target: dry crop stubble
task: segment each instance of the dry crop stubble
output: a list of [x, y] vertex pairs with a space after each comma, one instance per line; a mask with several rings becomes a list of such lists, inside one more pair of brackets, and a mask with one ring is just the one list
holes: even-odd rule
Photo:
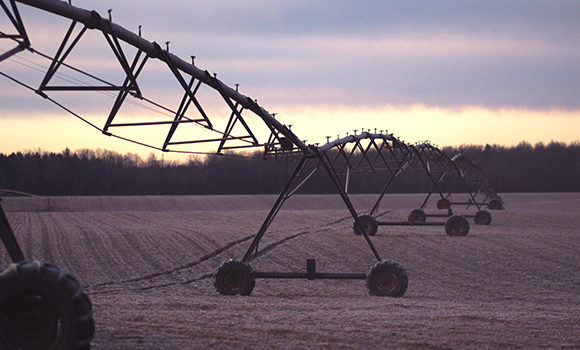
[[[308, 281], [258, 280], [251, 297], [223, 297], [214, 290], [211, 273], [226, 258], [242, 256], [275, 196], [226, 196], [55, 198], [53, 212], [43, 211], [38, 203], [28, 212], [23, 199], [7, 199], [3, 202], [9, 211], [8, 216], [27, 256], [60, 265], [80, 280], [94, 302], [97, 330], [93, 344], [95, 349], [170, 349], [214, 346], [220, 348], [291, 348], [302, 347], [347, 348], [445, 347], [460, 348], [500, 347], [580, 347], [580, 233], [580, 194], [504, 194], [506, 211], [492, 211], [493, 221], [491, 226], [473, 225], [467, 237], [448, 237], [441, 227], [380, 227], [373, 241], [382, 257], [399, 261], [409, 272], [409, 288], [404, 298], [382, 298], [368, 296], [363, 281]], [[304, 271], [306, 258], [316, 257], [318, 271], [365, 272], [375, 260], [362, 237], [352, 234], [352, 223], [336, 196], [300, 196], [282, 210], [260, 246], [261, 252], [251, 263], [260, 270]], [[384, 218], [400, 220], [420, 201], [421, 195], [392, 195], [380, 210], [390, 210]], [[368, 208], [373, 198], [355, 195], [357, 207]], [[7, 264], [7, 255], [2, 251], [2, 259]]]

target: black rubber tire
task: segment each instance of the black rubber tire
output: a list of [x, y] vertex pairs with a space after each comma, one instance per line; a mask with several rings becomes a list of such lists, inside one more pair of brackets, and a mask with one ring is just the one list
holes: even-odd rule
[[[369, 236], [375, 236], [378, 230], [378, 222], [372, 216], [368, 215], [365, 214], [358, 217], [358, 218], [353, 225], [353, 230], [355, 235], [362, 235], [362, 233], [359, 229], [359, 225], [362, 227]], [[359, 224], [360, 225], [355, 224], [358, 222]]]
[[229, 259], [220, 265], [217, 269], [214, 275], [214, 285], [218, 292], [223, 295], [243, 295], [245, 296], [250, 295], [255, 285], [255, 280], [252, 268], [248, 263], [238, 259]]
[[449, 199], [445, 198], [442, 198], [437, 201], [437, 209], [449, 209], [451, 206]]
[[488, 225], [492, 222], [492, 217], [490, 213], [486, 210], [479, 210], [474, 216], [474, 220], [475, 224], [480, 225]]
[[453, 215], [447, 219], [445, 226], [446, 233], [450, 236], [466, 236], [469, 231], [469, 223], [465, 217], [461, 215]]
[[422, 223], [426, 221], [426, 215], [424, 211], [420, 209], [413, 209], [408, 216], [408, 222], [411, 224]]
[[84, 293], [78, 281], [55, 265], [33, 261], [27, 261], [12, 265], [0, 274], [0, 349], [10, 350], [15, 349], [89, 349], [94, 332], [94, 322], [92, 316], [92, 305], [89, 299]]
[[496, 198], [491, 200], [490, 200], [488, 204], [488, 209], [493, 210], [502, 210], [503, 208], [503, 204], [501, 200], [502, 199]]
[[398, 262], [391, 260], [383, 260], [374, 264], [371, 268], [366, 277], [366, 283], [369, 294], [377, 296], [402, 297], [407, 289], [408, 283], [408, 277], [406, 271]]

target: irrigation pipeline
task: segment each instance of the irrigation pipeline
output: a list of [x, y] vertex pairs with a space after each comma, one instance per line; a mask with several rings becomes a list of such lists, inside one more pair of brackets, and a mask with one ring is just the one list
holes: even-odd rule
[[[0, 61], [27, 49], [34, 53], [23, 21], [20, 16], [16, 1], [71, 20], [72, 22], [54, 57], [42, 56], [53, 60], [44, 78], [36, 92], [41, 95], [46, 95], [48, 91], [78, 90], [87, 91], [118, 91], [117, 99], [102, 130], [106, 135], [114, 125], [113, 120], [128, 94], [140, 99], [144, 99], [138, 84], [138, 77], [149, 59], [156, 59], [165, 63], [184, 91], [184, 96], [173, 121], [159, 122], [155, 124], [169, 124], [171, 128], [162, 147], [156, 147], [167, 152], [170, 145], [206, 142], [219, 142], [218, 152], [231, 148], [225, 147], [225, 142], [232, 141], [248, 142], [253, 147], [261, 146], [266, 147], [279, 146], [276, 150], [287, 150], [290, 145], [305, 154], [311, 153], [311, 149], [287, 127], [277, 120], [253, 99], [242, 94], [221, 82], [216, 76], [195, 66], [193, 61], [189, 63], [169, 52], [169, 46], [163, 50], [158, 43], [151, 42], [113, 22], [110, 17], [104, 20], [96, 11], [90, 11], [73, 6], [65, 2], [56, 0], [12, 0], [7, 4], [1, 0], [2, 8], [16, 29], [17, 34], [7, 34], [1, 33], [0, 38], [18, 41], [17, 46], [1, 55]], [[83, 74], [88, 74], [65, 63], [66, 59], [87, 30], [97, 30], [101, 32], [118, 60], [121, 71], [126, 77], [123, 86], [116, 86], [94, 76], [89, 75], [103, 85], [97, 86], [53, 86], [50, 81], [60, 67], [71, 68]], [[180, 124], [194, 122], [213, 132], [218, 132], [196, 96], [196, 92], [202, 84], [209, 87], [219, 94], [232, 112], [228, 125], [221, 133], [221, 137], [215, 139], [172, 142], [173, 135]], [[268, 144], [259, 141], [242, 114], [242, 110], [249, 110], [264, 123], [271, 133]], [[184, 113], [189, 105], [194, 105], [203, 117], [194, 121], [185, 117]], [[120, 42], [127, 44], [138, 50], [133, 60], [129, 60]], [[249, 135], [233, 136], [232, 130], [235, 123], [242, 125]], [[153, 123], [131, 123], [131, 126], [153, 125]], [[75, 28], [78, 23], [85, 26], [75, 34]], [[156, 106], [172, 112], [161, 104]], [[242, 146], [230, 147], [236, 149]]]
[[[423, 225], [444, 226], [448, 235], [465, 235], [470, 227], [464, 216], [452, 215], [450, 203], [440, 190], [439, 185], [450, 166], [464, 182], [466, 173], [480, 175], [480, 169], [460, 156], [451, 158], [429, 142], [410, 145], [388, 133], [355, 130], [353, 135], [330, 141], [323, 145], [308, 145], [277, 119], [251, 98], [228, 86], [207, 71], [196, 67], [194, 55], [189, 63], [171, 53], [168, 41], [165, 48], [142, 37], [141, 30], [136, 34], [113, 22], [110, 9], [108, 19], [102, 17], [95, 11], [89, 11], [58, 0], [0, 0], [0, 5], [16, 31], [13, 35], [0, 32], [0, 39], [9, 40], [17, 45], [0, 54], [0, 63], [26, 51], [50, 61], [48, 68], [26, 60], [14, 61], [22, 66], [37, 70], [41, 66], [44, 76], [37, 88], [6, 72], [0, 72], [2, 76], [49, 101], [104, 134], [160, 151], [201, 154], [223, 154], [231, 151], [263, 147], [265, 155], [296, 155], [300, 158], [256, 234], [231, 243], [232, 246], [247, 240], [252, 240], [242, 258], [227, 260], [217, 270], [214, 284], [219, 293], [249, 295], [253, 287], [255, 278], [366, 279], [370, 294], [385, 296], [402, 296], [407, 288], [407, 274], [399, 263], [381, 258], [370, 237], [376, 233], [379, 225], [414, 225], [421, 221]], [[319, 170], [325, 173], [353, 219], [353, 233], [362, 235], [377, 262], [368, 274], [352, 273], [317, 273], [315, 259], [307, 259], [306, 273], [252, 271], [249, 264], [252, 259], [290, 240], [309, 234], [309, 230], [302, 231], [259, 249], [259, 244], [285, 202], [305, 184]], [[433, 191], [437, 192], [443, 201], [447, 201], [449, 215], [435, 214], [430, 216], [449, 217], [446, 222], [424, 222], [427, 216], [422, 210], [412, 210], [407, 222], [378, 222], [378, 206], [396, 177], [415, 167], [424, 171], [433, 185], [424, 202], [423, 207]], [[69, 55], [89, 30], [102, 35], [108, 48], [114, 55], [124, 83], [115, 85], [68, 62]], [[16, 4], [22, 3], [69, 20], [70, 24], [53, 57], [34, 50]], [[95, 92], [115, 98], [102, 128], [49, 95], [60, 91]], [[146, 96], [141, 73], [155, 61], [161, 62], [166, 69], [167, 76], [177, 82], [182, 97], [177, 108], [171, 108]], [[348, 193], [350, 174], [358, 172], [384, 173], [384, 188], [367, 216], [359, 214]], [[118, 114], [129, 97], [157, 108], [167, 119], [162, 120], [136, 119], [119, 121]], [[169, 127], [161, 144], [145, 142], [113, 133], [111, 129], [163, 126]], [[206, 112], [205, 95], [197, 92], [209, 89], [226, 108], [230, 115], [224, 128], [218, 128], [216, 118]], [[24, 256], [0, 206], [3, 228], [0, 235], [13, 262], [24, 261]], [[135, 282], [173, 273], [201, 263], [203, 258], [170, 270], [136, 278]], [[209, 138], [181, 132], [188, 125], [204, 129], [214, 136]], [[217, 145], [215, 153], [190, 151], [189, 147], [202, 144]], [[93, 82], [88, 83], [61, 73], [64, 68]], [[396, 286], [382, 287], [384, 276]], [[212, 253], [216, 256], [230, 247], [226, 245]], [[70, 85], [55, 85], [56, 79], [61, 79]], [[469, 190], [470, 202], [476, 203], [475, 195]], [[478, 191], [491, 191], [478, 180], [481, 186]], [[187, 112], [190, 107], [195, 113], [195, 119]], [[155, 85], [165, 86], [159, 79], [155, 79]], [[205, 274], [185, 283], [210, 276]], [[171, 282], [158, 285], [162, 287], [176, 284]], [[492, 221], [488, 212], [483, 220]], [[179, 138], [174, 137], [179, 126]], [[135, 54], [130, 57], [127, 48]], [[431, 169], [434, 164], [439, 170]]]
[[[69, 3], [57, 0], [0, 0], [0, 4], [15, 30], [14, 34], [0, 33], [0, 39], [9, 40], [17, 45], [13, 48], [0, 54], [0, 63], [7, 59], [28, 68], [43, 72], [44, 76], [38, 87], [33, 87], [11, 74], [0, 70], [0, 75], [42, 97], [103, 134], [159, 151], [189, 154], [220, 155], [231, 157], [257, 158], [227, 151], [261, 147], [265, 150], [263, 157], [273, 154], [295, 155], [318, 160], [310, 174], [297, 183], [299, 188], [325, 161], [320, 154], [327, 158], [331, 171], [337, 173], [346, 173], [346, 191], [350, 174], [358, 172], [386, 172], [392, 177], [398, 176], [408, 169], [422, 165], [431, 177], [431, 163], [447, 166], [450, 162], [479, 185], [479, 190], [491, 196], [496, 195], [479, 168], [463, 156], [450, 158], [435, 146], [427, 142], [410, 145], [388, 133], [364, 131], [331, 141], [321, 146], [308, 145], [264, 108], [254, 99], [239, 92], [237, 83], [235, 89], [221, 82], [216, 75], [197, 67], [193, 58], [190, 63], [169, 52], [169, 43], [165, 48], [142, 37], [140, 28], [137, 34], [113, 22], [110, 10], [108, 19], [102, 17], [96, 12], [73, 6]], [[84, 38], [84, 33], [92, 30], [101, 33], [116, 59], [119, 71], [124, 80], [123, 85], [117, 85], [68, 63], [69, 55]], [[34, 49], [16, 3], [24, 4], [70, 20], [70, 25], [53, 56]], [[164, 63], [169, 73], [181, 86], [183, 95], [178, 108], [172, 108], [146, 97], [138, 78], [152, 59]], [[96, 124], [49, 95], [56, 91], [79, 91], [100, 93], [115, 99], [103, 127]], [[222, 129], [215, 126], [215, 120], [205, 111], [199, 91], [203, 87], [209, 87], [231, 112], [226, 126]], [[161, 146], [110, 131], [114, 128], [140, 127], [153, 125], [168, 125], [169, 129]], [[169, 118], [161, 121], [133, 121], [129, 123], [118, 122], [116, 117], [124, 103], [132, 103], [157, 112]], [[214, 138], [173, 139], [178, 127], [184, 124], [192, 124], [217, 135]], [[20, 56], [23, 51], [27, 51], [49, 62], [48, 67]], [[213, 152], [179, 148], [188, 146], [193, 147], [202, 144], [218, 145]], [[63, 67], [92, 81], [87, 82], [63, 73]], [[199, 116], [194, 118], [185, 114], [191, 105]], [[53, 78], [60, 78], [71, 85], [54, 85]], [[259, 125], [266, 132], [259, 135], [251, 121]], [[136, 51], [132, 59], [128, 56], [127, 45]], [[298, 188], [294, 188], [288, 195], [294, 193]]]

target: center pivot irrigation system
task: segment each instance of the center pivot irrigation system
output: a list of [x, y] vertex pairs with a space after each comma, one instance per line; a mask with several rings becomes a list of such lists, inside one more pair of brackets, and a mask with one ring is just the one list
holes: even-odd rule
[[[388, 175], [384, 186], [371, 210], [366, 214], [359, 216], [359, 220], [369, 234], [373, 235], [377, 232], [378, 226], [402, 226], [406, 225], [445, 226], [446, 233], [451, 236], [465, 236], [469, 231], [469, 224], [465, 217], [473, 217], [476, 224], [487, 225], [491, 223], [491, 214], [482, 207], [489, 206], [491, 194], [478, 201], [477, 197], [482, 191], [478, 183], [470, 184], [465, 175], [464, 164], [460, 164], [455, 160], [466, 157], [459, 154], [452, 158], [436, 147], [428, 143], [423, 143], [409, 146], [398, 140], [391, 138], [393, 142], [389, 148], [389, 152], [379, 152], [375, 158], [379, 158], [385, 162]], [[377, 221], [379, 205], [393, 185], [397, 177], [409, 171], [418, 171], [426, 176], [431, 187], [420, 207], [411, 211], [408, 216], [406, 221]], [[468, 202], [450, 202], [451, 191], [445, 195], [440, 188], [446, 177], [450, 177], [456, 175], [468, 196]], [[430, 198], [435, 193], [439, 195], [439, 199], [437, 203], [437, 208], [446, 210], [446, 213], [428, 214], [424, 211]], [[468, 208], [473, 205], [478, 211], [474, 214], [454, 215], [451, 205], [466, 204]], [[447, 218], [446, 222], [426, 222], [428, 217]], [[342, 165], [346, 169], [347, 177], [352, 167], [351, 162], [345, 157], [347, 164]], [[362, 233], [356, 225], [352, 225], [356, 235]], [[369, 162], [370, 170], [374, 172], [378, 170]], [[499, 197], [492, 197], [497, 201]], [[363, 154], [365, 159], [370, 158]]]
[[[503, 204], [477, 166], [460, 154], [452, 158], [428, 143], [408, 145], [385, 131], [364, 131], [320, 145], [308, 145], [253, 99], [226, 85], [214, 75], [195, 66], [195, 55], [188, 63], [170, 52], [168, 41], [164, 47], [141, 37], [141, 26], [136, 34], [113, 22], [110, 11], [107, 19], [94, 12], [57, 0], [0, 0], [10, 32], [0, 31], [0, 39], [12, 46], [0, 53], [0, 75], [34, 93], [106, 135], [165, 152], [244, 156], [227, 150], [262, 149], [265, 156], [288, 155], [296, 158], [298, 163], [242, 259], [228, 259], [216, 269], [213, 284], [222, 295], [250, 295], [257, 278], [340, 279], [364, 279], [371, 295], [399, 297], [406, 292], [408, 280], [406, 272], [398, 262], [382, 259], [371, 240], [379, 225], [442, 225], [449, 235], [466, 235], [470, 226], [463, 215], [454, 215], [450, 206], [463, 204], [452, 200], [439, 189], [445, 178], [456, 175], [464, 185], [468, 196], [467, 207], [474, 206], [479, 211], [474, 215], [475, 223], [489, 223], [492, 217], [482, 207], [501, 209]], [[94, 332], [91, 303], [76, 280], [55, 265], [26, 259], [0, 205], [0, 237], [14, 263], [0, 275], [0, 348], [17, 349], [88, 349]], [[253, 271], [249, 263], [257, 255], [260, 242], [284, 203], [317, 172], [326, 173], [352, 217], [354, 233], [363, 236], [377, 262], [365, 273], [317, 273], [314, 259], [307, 259], [305, 273]], [[422, 205], [410, 213], [407, 222], [378, 222], [378, 207], [397, 177], [409, 171], [422, 171], [429, 179], [431, 187]], [[34, 47], [16, 3], [29, 5], [65, 23], [62, 41], [47, 54]], [[91, 73], [73, 58], [75, 51], [92, 32], [108, 50], [117, 74], [116, 83], [98, 73]], [[349, 182], [352, 174], [377, 173], [384, 182], [383, 189], [374, 205], [367, 213], [359, 215], [348, 195]], [[112, 102], [102, 125], [92, 121], [62, 100], [62, 93], [80, 93], [104, 96]], [[167, 102], [163, 95], [153, 97], [160, 75], [170, 78], [182, 95], [178, 103]], [[439, 195], [438, 207], [447, 213], [428, 215], [423, 211], [431, 194]], [[148, 109], [147, 117], [123, 118], [123, 110], [129, 105]], [[141, 139], [143, 128], [163, 130], [152, 134], [163, 136], [153, 141]], [[22, 66], [41, 72], [39, 78], [31, 82], [30, 74], [22, 74]], [[447, 218], [445, 222], [426, 222], [428, 216]], [[213, 115], [226, 110], [225, 119]], [[215, 100], [221, 104], [216, 113]]]

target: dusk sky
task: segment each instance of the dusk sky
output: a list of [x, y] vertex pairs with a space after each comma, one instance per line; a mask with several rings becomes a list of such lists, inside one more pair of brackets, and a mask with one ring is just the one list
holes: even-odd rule
[[[491, 144], [514, 145], [522, 141], [531, 143], [557, 141], [569, 143], [580, 140], [580, 1], [197, 1], [92, 1], [72, 0], [73, 5], [98, 12], [104, 17], [111, 8], [113, 21], [134, 32], [142, 25], [143, 38], [163, 44], [170, 40], [170, 51], [185, 59], [196, 55], [196, 66], [214, 73], [227, 85], [240, 84], [240, 92], [255, 99], [269, 111], [273, 112], [301, 138], [311, 142], [325, 142], [325, 136], [343, 136], [355, 129], [386, 129], [408, 142], [428, 140], [441, 146], [467, 144]], [[100, 148], [148, 155], [150, 150], [104, 136], [0, 75], [0, 153], [39, 149], [51, 150]], [[66, 21], [23, 5], [19, 5], [34, 48], [53, 54], [68, 25]], [[74, 60], [88, 70], [107, 77], [120, 73], [102, 37], [92, 34], [75, 53]], [[99, 125], [104, 123], [113, 100], [104, 103], [76, 92], [58, 95], [76, 111]], [[43, 75], [30, 69], [21, 59], [43, 62], [27, 52], [0, 63], [0, 71], [19, 77], [37, 87]], [[170, 71], [157, 68], [150, 73], [156, 95], [179, 102], [182, 93], [170, 83]], [[0, 32], [13, 32], [6, 17], [0, 12]], [[4, 39], [0, 43], [0, 54], [14, 46], [14, 42]]]

